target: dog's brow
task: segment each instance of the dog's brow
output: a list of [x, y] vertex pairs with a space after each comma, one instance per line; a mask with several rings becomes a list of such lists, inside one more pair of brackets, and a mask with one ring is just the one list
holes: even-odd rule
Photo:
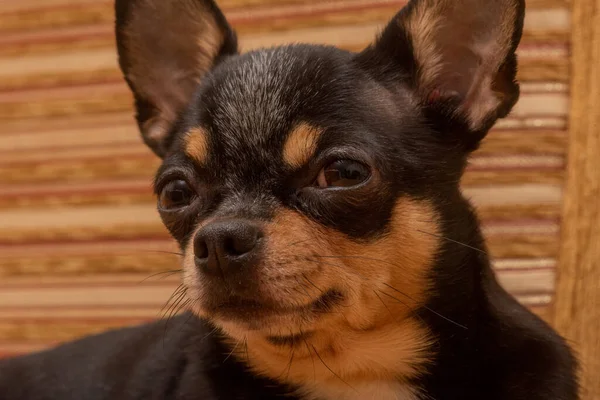
[[324, 130], [323, 129], [312, 125], [306, 122], [303, 122], [296, 125], [289, 134], [286, 140], [283, 151], [283, 159], [285, 163], [294, 168], [299, 168], [309, 161], [314, 154], [315, 153], [318, 141]]
[[207, 134], [205, 130], [199, 127], [196, 127], [191, 129], [185, 134], [184, 139], [185, 154], [201, 166], [205, 164], [207, 160], [208, 154], [208, 141]]

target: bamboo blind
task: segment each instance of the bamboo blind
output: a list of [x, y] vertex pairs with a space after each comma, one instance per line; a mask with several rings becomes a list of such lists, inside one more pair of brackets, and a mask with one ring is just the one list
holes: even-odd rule
[[[164, 252], [177, 250], [156, 214], [149, 184], [159, 162], [142, 144], [132, 118], [132, 100], [117, 68], [113, 31], [112, 0], [25, 0], [0, 3], [0, 356], [40, 349], [78, 336], [155, 318], [177, 283], [177, 277], [145, 279], [154, 273], [175, 268], [179, 259]], [[494, 264], [502, 283], [525, 304], [545, 318], [550, 318], [560, 246], [561, 215], [565, 183], [570, 91], [571, 4], [568, 0], [529, 0], [523, 41], [519, 52], [522, 97], [511, 116], [499, 123], [473, 158], [463, 182], [464, 192], [478, 207]], [[240, 35], [242, 50], [299, 41], [331, 44], [357, 51], [367, 45], [381, 26], [406, 2], [399, 0], [222, 0], [218, 2]], [[588, 96], [574, 98], [572, 160], [582, 151], [597, 152], [598, 137], [589, 133], [599, 119], [581, 115], [593, 108], [599, 93], [588, 88], [599, 79], [596, 67], [595, 74], [583, 69], [573, 87]], [[581, 195], [568, 195], [565, 209], [568, 220], [598, 220], [598, 214], [583, 213], [572, 204], [593, 194], [600, 196], [590, 161], [570, 164], [568, 193], [581, 191]], [[580, 298], [567, 298], [555, 316], [567, 332], [568, 308], [582, 305]], [[570, 291], [575, 280], [588, 271], [566, 269], [560, 290]], [[568, 221], [564, 244], [583, 240], [574, 223]], [[595, 23], [574, 37], [582, 42], [593, 36], [598, 40], [598, 15]], [[592, 12], [580, 4], [598, 4], [598, 0], [573, 0], [579, 13]], [[563, 245], [563, 265], [580, 260]], [[583, 60], [593, 48], [580, 45], [575, 55]], [[578, 180], [579, 168], [589, 168], [589, 180]], [[598, 238], [598, 223], [588, 230]], [[582, 269], [597, 264], [581, 262]]]

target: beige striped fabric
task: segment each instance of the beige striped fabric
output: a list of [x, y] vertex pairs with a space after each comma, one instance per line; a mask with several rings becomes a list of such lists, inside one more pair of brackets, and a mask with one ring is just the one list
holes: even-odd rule
[[[162, 307], [178, 283], [178, 276], [152, 275], [179, 267], [175, 245], [159, 221], [149, 184], [159, 161], [142, 144], [132, 118], [132, 99], [118, 72], [112, 28], [112, 0], [24, 0], [0, 2], [0, 356], [39, 349], [86, 334], [159, 317]], [[570, 11], [567, 0], [529, 0], [523, 43], [519, 50], [522, 97], [511, 116], [500, 122], [473, 158], [463, 184], [465, 194], [475, 203], [481, 214], [494, 264], [502, 283], [524, 303], [543, 315], [553, 297], [567, 137], [569, 34]], [[239, 33], [243, 50], [289, 42], [327, 43], [355, 51], [363, 48], [387, 20], [406, 2], [399, 0], [220, 0], [220, 4]]]

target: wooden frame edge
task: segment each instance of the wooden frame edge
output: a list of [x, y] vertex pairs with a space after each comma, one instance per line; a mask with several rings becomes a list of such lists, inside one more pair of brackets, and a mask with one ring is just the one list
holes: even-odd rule
[[600, 0], [572, 0], [571, 102], [568, 159], [563, 208], [562, 233], [555, 302], [553, 310], [553, 321], [556, 327], [576, 350], [581, 362], [580, 375], [583, 400], [595, 400], [600, 398]]

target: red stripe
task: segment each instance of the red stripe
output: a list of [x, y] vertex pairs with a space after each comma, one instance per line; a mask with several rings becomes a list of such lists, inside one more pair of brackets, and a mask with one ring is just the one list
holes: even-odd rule
[[[0, 288], [6, 290], [19, 289], [17, 290], [28, 289], [59, 289], [82, 288], [116, 288], [131, 287], [135, 288], [144, 287], [165, 287], [174, 286], [178, 282], [161, 280], [160, 281], [161, 275], [152, 276], [156, 273], [148, 273], [147, 278], [141, 278], [136, 282], [109, 281], [93, 282], [79, 282], [75, 281], [71, 282], [46, 282], [24, 283], [18, 282], [12, 283], [6, 282], [0, 282]], [[164, 276], [169, 274], [163, 274]], [[175, 277], [177, 274], [173, 274]]]
[[[115, 77], [110, 76], [104, 77], [96, 76], [90, 79], [87, 79], [85, 83], [74, 81], [62, 81], [58, 83], [53, 81], [49, 82], [42, 82], [14, 87], [8, 87], [0, 85], [0, 93], [17, 93], [25, 91], [30, 91], [49, 90], [62, 88], [66, 89], [73, 88], [83, 85], [105, 85], [124, 84], [123, 78], [119, 75]], [[52, 76], [63, 78], [67, 76], [57, 73]], [[98, 72], [92, 70], [86, 72]]]
[[549, 165], [537, 164], [533, 163], [529, 165], [525, 165], [503, 166], [500, 165], [496, 166], [479, 166], [471, 164], [467, 166], [466, 171], [469, 172], [483, 172], [504, 171], [508, 172], [529, 171], [534, 171], [539, 170], [540, 172], [545, 171], [562, 171], [566, 167], [564, 162], [559, 165]]
[[75, 93], [89, 99], [90, 94], [99, 95], [93, 91], [98, 91], [104, 94], [109, 93], [113, 95], [117, 94], [126, 96], [129, 92], [126, 85], [120, 80], [115, 80], [108, 83], [99, 82], [87, 82], [84, 84], [79, 84], [68, 87], [63, 87], [59, 86], [48, 89], [27, 88], [10, 93], [5, 93], [0, 90], [0, 103], [13, 103], [24, 102], [29, 103], [33, 100], [46, 99], [54, 100], [67, 98], [71, 99], [65, 95], [71, 96]]
[[495, 271], [501, 274], [505, 272], [521, 272], [525, 273], [529, 272], [542, 271], [546, 272], [550, 271], [554, 271], [558, 268], [554, 267], [494, 267]]
[[[239, 25], [259, 23], [266, 21], [272, 21], [274, 18], [279, 21], [283, 21], [292, 20], [298, 17], [305, 17], [329, 15], [351, 11], [373, 10], [377, 9], [388, 8], [395, 6], [399, 8], [405, 5], [408, 1], [379, 1], [381, 2], [373, 1], [369, 2], [352, 4], [340, 7], [343, 3], [331, 2], [329, 7], [308, 7], [305, 9], [299, 9], [295, 6], [281, 7], [284, 11], [277, 15], [273, 15], [272, 11], [262, 12], [243, 11], [236, 13], [234, 12], [226, 13], [226, 15], [233, 26]], [[394, 12], [390, 11], [389, 20], [394, 16]], [[323, 1], [322, 5], [327, 3]]]
[[134, 239], [122, 238], [104, 237], [100, 235], [94, 238], [75, 238], [50, 240], [36, 239], [32, 239], [25, 242], [15, 242], [7, 240], [0, 240], [0, 249], [1, 251], [3, 246], [9, 247], [13, 249], [17, 246], [25, 244], [28, 245], [45, 245], [49, 246], [53, 245], [70, 244], [84, 244], [88, 243], [93, 244], [103, 243], [110, 244], [120, 244], [132, 242], [142, 243], [146, 241], [162, 241], [166, 239], [171, 239], [167, 232], [163, 234], [137, 234]]
[[5, 312], [10, 311], [31, 311], [32, 309], [41, 310], [48, 312], [52, 312], [70, 310], [82, 311], [89, 310], [113, 310], [117, 309], [122, 310], [127, 308], [136, 310], [141, 309], [145, 311], [156, 311], [157, 315], [161, 314], [161, 309], [167, 299], [163, 301], [159, 301], [155, 304], [142, 303], [138, 304], [123, 304], [101, 305], [79, 305], [75, 304], [71, 305], [37, 305], [33, 306], [29, 305], [17, 306], [12, 305], [10, 306], [6, 306], [0, 305], [0, 310]]
[[51, 317], [45, 318], [37, 316], [36, 317], [18, 316], [6, 318], [0, 317], [0, 322], [4, 323], [13, 321], [17, 324], [22, 324], [26, 323], [40, 325], [55, 325], [63, 323], [99, 324], [106, 325], [110, 324], [129, 325], [143, 324], [155, 321], [155, 318], [138, 318], [116, 317], [98, 317], [90, 318], [84, 317], [80, 318], [76, 317]]
[[[34, 148], [19, 149], [15, 150], [9, 149], [0, 149], [0, 156], [5, 154], [12, 155], [16, 155], [21, 154], [26, 155], [32, 152], [41, 152], [39, 151], [49, 152], [65, 150], [73, 151], [82, 150], [87, 150], [116, 149], [120, 150], [129, 147], [137, 152], [143, 149], [145, 151], [149, 153], [149, 150], [144, 147], [141, 140], [139, 139], [138, 135], [132, 136], [128, 140], [124, 140], [114, 143], [90, 144], [62, 145], [53, 145]], [[132, 126], [134, 133], [138, 130]]]
[[3, 167], [40, 166], [44, 166], [60, 164], [68, 164], [74, 161], [95, 162], [109, 162], [122, 157], [127, 157], [126, 160], [138, 160], [157, 161], [158, 163], [156, 156], [152, 155], [146, 148], [141, 146], [136, 148], [130, 149], [123, 154], [94, 156], [90, 155], [85, 157], [81, 157], [63, 156], [48, 160], [41, 160], [23, 161], [19, 160], [11, 161], [4, 161], [0, 160], [0, 166]]
[[[39, 252], [52, 252], [57, 249], [61, 255], [66, 252], [64, 248], [61, 249], [60, 246], [76, 246], [88, 244], [98, 248], [109, 246], [117, 246], [119, 251], [127, 252], [132, 251], [140, 252], [139, 246], [154, 246], [154, 250], [148, 250], [148, 252], [155, 252], [170, 251], [177, 248], [176, 242], [170, 238], [154, 240], [150, 239], [130, 238], [115, 240], [90, 240], [86, 242], [81, 241], [77, 242], [68, 242], [60, 243], [44, 242], [37, 245], [33, 245], [28, 243], [16, 243], [4, 246], [0, 245], [0, 254], [4, 254], [9, 251], [25, 251], [31, 254], [36, 254]], [[33, 251], [30, 249], [34, 247]]]
[[122, 181], [104, 182], [101, 184], [94, 184], [90, 185], [84, 184], [80, 186], [70, 185], [56, 188], [49, 184], [36, 186], [30, 185], [21, 189], [17, 185], [13, 186], [9, 185], [0, 185], [0, 198], [7, 199], [13, 199], [23, 197], [37, 197], [50, 196], [54, 197], [61, 196], [84, 195], [103, 194], [103, 195], [128, 194], [147, 194], [152, 197], [152, 184], [147, 180], [134, 180], [130, 181]]
[[90, 25], [53, 29], [44, 29], [32, 31], [22, 31], [8, 32], [4, 31], [0, 37], [0, 45], [6, 46], [9, 45], [21, 45], [21, 46], [40, 43], [47, 43], [51, 44], [58, 43], [72, 43], [75, 41], [81, 41], [94, 38], [108, 38], [114, 35], [113, 27], [107, 24], [98, 24], [94, 25]]
[[40, 13], [51, 12], [56, 11], [67, 10], [71, 11], [75, 9], [81, 9], [85, 7], [89, 4], [100, 4], [105, 3], [108, 5], [112, 3], [109, 1], [97, 0], [95, 1], [89, 0], [82, 3], [53, 5], [51, 6], [42, 6], [36, 5], [35, 7], [19, 9], [11, 11], [4, 11], [0, 8], [0, 15], [17, 16], [20, 14], [27, 13]]

